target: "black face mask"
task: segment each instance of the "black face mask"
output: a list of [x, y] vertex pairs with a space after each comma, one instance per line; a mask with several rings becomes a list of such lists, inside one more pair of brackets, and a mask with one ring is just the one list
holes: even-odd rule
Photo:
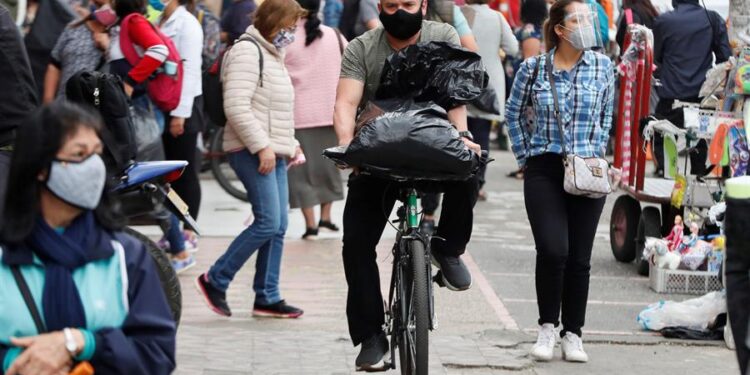
[[410, 13], [402, 9], [399, 10], [392, 14], [387, 14], [384, 10], [380, 12], [379, 18], [386, 32], [395, 38], [401, 40], [406, 40], [410, 38], [420, 31], [422, 24], [423, 17], [421, 7], [416, 13]]

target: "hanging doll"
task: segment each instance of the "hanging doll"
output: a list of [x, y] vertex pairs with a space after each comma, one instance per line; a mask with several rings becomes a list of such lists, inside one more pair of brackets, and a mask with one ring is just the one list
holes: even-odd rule
[[668, 247], [669, 251], [673, 252], [677, 250], [682, 242], [683, 236], [684, 226], [682, 217], [678, 214], [675, 218], [673, 227], [669, 234], [664, 239], [668, 241]]

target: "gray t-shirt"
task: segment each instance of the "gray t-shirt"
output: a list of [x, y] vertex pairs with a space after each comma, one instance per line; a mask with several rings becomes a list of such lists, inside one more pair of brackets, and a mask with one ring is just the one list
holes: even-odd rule
[[64, 97], [65, 87], [67, 81], [77, 72], [86, 70], [87, 71], [95, 70], [102, 62], [103, 54], [95, 45], [92, 32], [85, 24], [74, 27], [69, 26], [63, 31], [51, 52], [51, 63], [57, 66], [62, 71], [58, 88], [57, 96]]
[[[364, 34], [350, 42], [343, 55], [341, 74], [341, 78], [354, 79], [363, 82], [365, 86], [360, 108], [364, 107], [366, 103], [374, 98], [380, 82], [380, 77], [387, 57], [397, 51], [391, 47], [386, 38], [385, 31], [381, 26]], [[423, 21], [419, 42], [441, 41], [451, 43], [460, 46], [460, 39], [454, 28], [447, 24], [429, 21]]]

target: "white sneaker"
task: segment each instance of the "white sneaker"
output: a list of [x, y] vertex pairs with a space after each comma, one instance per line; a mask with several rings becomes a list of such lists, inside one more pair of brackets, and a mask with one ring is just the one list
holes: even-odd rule
[[567, 332], [564, 338], [563, 336], [561, 343], [562, 349], [562, 357], [564, 361], [573, 362], [584, 363], [588, 362], [589, 358], [587, 354], [583, 348], [582, 339], [577, 335], [571, 332]]
[[536, 344], [532, 348], [530, 352], [531, 357], [535, 360], [544, 362], [551, 361], [553, 358], [556, 341], [556, 332], [553, 324], [545, 324], [540, 327]]

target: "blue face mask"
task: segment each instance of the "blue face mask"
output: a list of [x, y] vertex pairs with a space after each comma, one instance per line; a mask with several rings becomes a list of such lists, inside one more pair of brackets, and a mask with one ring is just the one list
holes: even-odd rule
[[272, 43], [277, 49], [282, 49], [294, 42], [295, 38], [295, 30], [282, 29], [284, 30], [279, 31], [275, 37]]
[[165, 5], [158, 0], [149, 0], [149, 5], [156, 10], [161, 12], [162, 11], [164, 10]]

